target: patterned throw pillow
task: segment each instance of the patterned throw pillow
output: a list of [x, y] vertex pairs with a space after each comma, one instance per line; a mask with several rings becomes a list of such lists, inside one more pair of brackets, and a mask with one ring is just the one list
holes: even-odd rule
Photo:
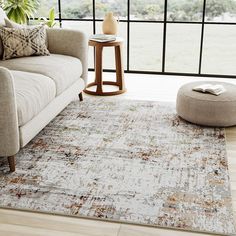
[[39, 27], [27, 28], [18, 29], [16, 28], [6, 28], [4, 27], [0, 28], [0, 35], [2, 39], [4, 51], [3, 56], [3, 60], [6, 60], [12, 58], [28, 56], [35, 55], [48, 55], [50, 54], [46, 46], [46, 30], [44, 26], [37, 26]]

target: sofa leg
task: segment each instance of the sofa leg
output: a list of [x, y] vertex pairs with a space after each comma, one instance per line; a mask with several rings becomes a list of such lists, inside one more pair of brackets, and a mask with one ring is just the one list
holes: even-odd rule
[[15, 171], [15, 156], [9, 156], [8, 158], [9, 168], [10, 166], [10, 171], [13, 172]]
[[83, 101], [83, 96], [82, 92], [80, 93], [79, 93], [78, 97], [79, 95], [79, 100], [82, 101]]

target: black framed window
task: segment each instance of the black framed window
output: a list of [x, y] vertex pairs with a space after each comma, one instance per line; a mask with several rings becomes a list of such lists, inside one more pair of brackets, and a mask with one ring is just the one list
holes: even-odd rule
[[[236, 0], [129, 0], [41, 0], [41, 5], [37, 16], [45, 16], [50, 7], [54, 7], [59, 12], [58, 19], [61, 27], [80, 29], [90, 35], [96, 33], [101, 33], [102, 21], [107, 11], [112, 11], [119, 20], [119, 35], [125, 39], [124, 51], [125, 67], [126, 72], [182, 75], [207, 76], [236, 78]], [[107, 71], [114, 71], [113, 51], [108, 50], [104, 54], [104, 66]], [[91, 48], [89, 52], [89, 66], [92, 71], [94, 68], [93, 49]]]

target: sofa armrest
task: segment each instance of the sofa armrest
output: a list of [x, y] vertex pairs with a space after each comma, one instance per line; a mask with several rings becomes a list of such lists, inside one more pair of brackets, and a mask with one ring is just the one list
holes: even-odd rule
[[51, 54], [52, 53], [66, 55], [67, 55], [79, 58], [81, 61], [83, 69], [82, 78], [85, 82], [85, 84], [87, 84], [88, 62], [88, 39], [86, 35], [82, 32], [77, 30], [63, 29], [56, 29], [48, 28], [47, 31], [48, 44], [48, 48]]
[[19, 133], [18, 122], [16, 102], [14, 86], [13, 79], [11, 72], [7, 69], [3, 67], [0, 67], [0, 156], [11, 156], [16, 154], [19, 150]]

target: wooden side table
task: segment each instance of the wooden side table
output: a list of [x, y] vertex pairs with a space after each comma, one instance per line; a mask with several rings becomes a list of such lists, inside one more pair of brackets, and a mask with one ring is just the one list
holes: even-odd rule
[[[91, 83], [89, 83], [84, 91], [86, 93], [91, 95], [108, 96], [113, 95], [117, 95], [125, 92], [126, 91], [124, 83], [124, 72], [122, 60], [122, 48], [123, 42], [122, 38], [117, 37], [116, 41], [107, 42], [103, 43], [90, 40], [89, 41], [89, 46], [91, 46], [95, 47], [95, 81]], [[103, 72], [102, 63], [102, 57], [103, 47], [114, 47], [115, 49], [116, 74], [116, 82], [110, 81], [103, 81], [102, 76], [102, 70]], [[103, 85], [113, 85], [118, 86], [119, 89], [115, 91], [107, 92], [103, 92]], [[89, 89], [88, 88], [93, 86], [97, 86], [96, 91], [87, 90]]]

